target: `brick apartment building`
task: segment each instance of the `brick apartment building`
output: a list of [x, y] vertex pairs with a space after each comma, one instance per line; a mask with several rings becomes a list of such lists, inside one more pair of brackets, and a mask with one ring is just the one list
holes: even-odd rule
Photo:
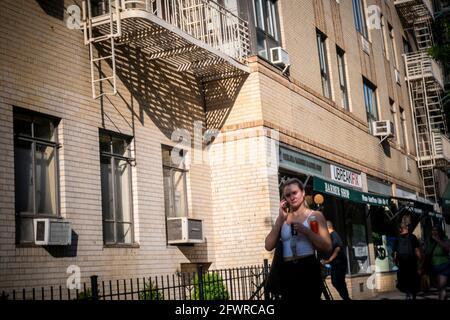
[[[421, 226], [443, 222], [442, 215], [434, 211], [447, 180], [448, 142], [440, 105], [434, 97], [441, 89], [438, 66], [423, 52], [428, 45], [425, 30], [432, 19], [432, 9], [426, 0], [396, 1], [368, 0], [222, 0], [218, 3], [205, 0], [84, 1], [6, 0], [1, 3], [0, 116], [1, 148], [0, 181], [0, 290], [66, 284], [68, 266], [80, 266], [82, 281], [94, 274], [106, 279], [138, 277], [194, 270], [200, 264], [208, 268], [223, 268], [258, 264], [272, 255], [264, 250], [264, 239], [278, 213], [280, 180], [296, 176], [306, 183], [309, 196], [324, 195], [324, 214], [334, 222], [346, 245], [349, 261], [347, 281], [353, 298], [367, 298], [379, 290], [389, 290], [395, 287], [395, 269], [388, 254], [396, 223], [407, 211], [416, 226], [422, 213]], [[39, 245], [35, 240], [36, 217], [70, 222], [71, 246]], [[189, 223], [189, 238], [182, 240], [176, 230], [180, 223]], [[375, 269], [377, 289], [367, 288], [367, 281]], [[417, 229], [425, 237], [428, 231]]]

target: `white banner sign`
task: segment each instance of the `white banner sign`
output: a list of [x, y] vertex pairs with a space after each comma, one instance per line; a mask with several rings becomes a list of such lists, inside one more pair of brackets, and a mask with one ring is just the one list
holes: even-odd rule
[[330, 165], [331, 175], [332, 180], [344, 184], [359, 188], [362, 188], [362, 180], [361, 175], [340, 167], [334, 165]]

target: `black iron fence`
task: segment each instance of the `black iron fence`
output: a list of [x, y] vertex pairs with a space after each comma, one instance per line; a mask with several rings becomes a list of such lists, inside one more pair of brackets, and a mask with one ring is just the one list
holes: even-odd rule
[[213, 270], [204, 270], [200, 266], [195, 273], [177, 273], [169, 275], [137, 278], [109, 280], [102, 280], [96, 275], [92, 275], [89, 282], [81, 284], [78, 288], [70, 290], [65, 286], [55, 286], [2, 291], [0, 299], [15, 300], [261, 300], [269, 298], [264, 291], [264, 281], [268, 275], [269, 266], [266, 259], [263, 265]]

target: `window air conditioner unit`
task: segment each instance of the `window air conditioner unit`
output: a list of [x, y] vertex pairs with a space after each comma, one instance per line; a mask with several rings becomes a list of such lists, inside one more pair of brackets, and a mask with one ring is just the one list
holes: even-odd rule
[[270, 55], [271, 63], [277, 65], [288, 66], [290, 65], [290, 61], [288, 53], [283, 49], [280, 47], [275, 47], [270, 49]]
[[395, 135], [394, 126], [393, 122], [389, 120], [383, 120], [381, 121], [376, 121], [372, 122], [372, 131], [374, 136], [389, 137], [391, 137]]
[[168, 244], [185, 244], [202, 243], [204, 242], [202, 226], [202, 220], [197, 219], [193, 219], [185, 217], [175, 217], [171, 218], [167, 218], [167, 228]]
[[33, 220], [34, 224], [34, 241], [36, 245], [71, 245], [71, 227], [70, 222], [60, 219], [38, 218]]
[[400, 74], [398, 70], [396, 69], [394, 69], [395, 75], [395, 79], [398, 84], [401, 84]]

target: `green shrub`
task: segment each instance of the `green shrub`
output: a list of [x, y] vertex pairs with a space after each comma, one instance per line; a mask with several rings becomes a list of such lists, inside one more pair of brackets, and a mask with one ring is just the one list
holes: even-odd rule
[[[79, 292], [78, 297], [74, 299], [76, 300], [91, 300], [93, 299], [92, 294], [92, 292], [90, 288], [89, 288], [85, 291], [83, 291]], [[99, 289], [97, 292], [97, 298], [99, 294]]]
[[[203, 284], [203, 300], [229, 300], [229, 294], [224, 283], [223, 279], [218, 274], [210, 273], [206, 273], [208, 274], [203, 274], [202, 278]], [[197, 274], [193, 280], [194, 289], [194, 293], [192, 299], [196, 300], [200, 300], [199, 279]]]
[[139, 293], [139, 300], [163, 300], [163, 298], [161, 290], [153, 283], [149, 280], [145, 285], [144, 290]]

